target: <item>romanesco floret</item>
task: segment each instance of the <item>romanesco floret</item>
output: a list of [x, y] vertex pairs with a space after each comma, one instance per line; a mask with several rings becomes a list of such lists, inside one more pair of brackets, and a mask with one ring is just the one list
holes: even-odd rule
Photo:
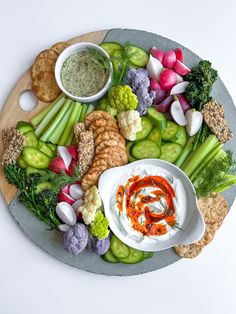
[[109, 224], [108, 220], [103, 214], [100, 210], [96, 212], [95, 220], [91, 223], [90, 228], [90, 233], [94, 236], [98, 238], [100, 240], [107, 238], [109, 234], [109, 232], [108, 228]]
[[119, 85], [111, 88], [108, 95], [108, 100], [111, 106], [117, 110], [119, 112], [125, 111], [128, 110], [132, 110], [136, 109], [138, 104], [138, 100], [136, 96], [132, 91], [132, 90], [129, 85], [125, 85], [123, 86]]
[[113, 116], [114, 117], [116, 116], [117, 112], [117, 110], [115, 108], [111, 107], [111, 106], [107, 98], [105, 98], [101, 100], [98, 105], [97, 109], [100, 110], [104, 111]]
[[96, 211], [102, 204], [98, 189], [97, 188], [96, 186], [92, 186], [90, 189], [85, 192], [84, 201], [84, 205], [83, 205], [79, 208], [79, 212], [81, 212], [82, 216], [83, 219], [85, 224], [88, 225], [93, 221], [94, 221], [96, 215]]

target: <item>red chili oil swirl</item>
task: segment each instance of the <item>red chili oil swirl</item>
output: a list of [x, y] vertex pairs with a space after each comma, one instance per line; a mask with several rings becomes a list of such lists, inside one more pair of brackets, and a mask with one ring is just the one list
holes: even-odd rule
[[[122, 214], [123, 210], [124, 195], [126, 197], [125, 202], [127, 216], [130, 220], [133, 229], [140, 232], [146, 236], [156, 236], [165, 234], [168, 232], [167, 225], [162, 222], [164, 220], [169, 226], [174, 226], [176, 222], [175, 209], [173, 201], [175, 197], [175, 192], [166, 179], [160, 176], [146, 176], [142, 178], [139, 176], [133, 176], [135, 177], [129, 178], [125, 186], [121, 185], [118, 188], [116, 199], [118, 209]], [[165, 200], [166, 208], [167, 209], [160, 213], [155, 213], [151, 211], [148, 205], [161, 200], [161, 199]], [[141, 194], [141, 190], [147, 187], [153, 187], [153, 191], [151, 191], [152, 196], [146, 196]], [[140, 221], [141, 216], [145, 216], [145, 221], [141, 222]]]

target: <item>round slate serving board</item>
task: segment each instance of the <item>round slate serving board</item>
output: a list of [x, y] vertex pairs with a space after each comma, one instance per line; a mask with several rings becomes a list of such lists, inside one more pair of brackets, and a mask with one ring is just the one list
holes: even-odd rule
[[[0, 167], [0, 189], [9, 209], [19, 226], [32, 241], [52, 256], [65, 263], [80, 269], [99, 274], [123, 276], [135, 275], [156, 270], [176, 262], [180, 257], [171, 249], [156, 253], [154, 257], [141, 263], [132, 265], [106, 263], [101, 258], [86, 250], [77, 256], [69, 255], [63, 248], [61, 234], [56, 231], [49, 231], [47, 225], [40, 221], [31, 212], [18, 202], [16, 189], [7, 183], [4, 177], [2, 167]], [[147, 50], [154, 46], [164, 50], [180, 47], [184, 50], [185, 63], [190, 67], [196, 65], [200, 59], [196, 54], [176, 42], [152, 33], [137, 30], [123, 29], [113, 29], [108, 31], [104, 30], [86, 34], [69, 40], [70, 44], [82, 41], [88, 41], [98, 44], [104, 41], [112, 41], [121, 43], [130, 42], [142, 47]], [[0, 131], [7, 127], [16, 125], [17, 121], [22, 120], [28, 121], [46, 105], [43, 102], [39, 101], [35, 109], [30, 112], [23, 111], [19, 106], [19, 98], [23, 91], [31, 89], [30, 69], [29, 68], [16, 84], [9, 97], [4, 107], [0, 117]], [[231, 97], [228, 92], [222, 81], [218, 78], [217, 82], [214, 84], [213, 97], [224, 105], [226, 117], [234, 134], [236, 134], [236, 110]], [[224, 193], [230, 207], [233, 203], [236, 192], [236, 186]], [[236, 153], [235, 136], [225, 147]], [[2, 141], [0, 141], [0, 156], [3, 152]]]

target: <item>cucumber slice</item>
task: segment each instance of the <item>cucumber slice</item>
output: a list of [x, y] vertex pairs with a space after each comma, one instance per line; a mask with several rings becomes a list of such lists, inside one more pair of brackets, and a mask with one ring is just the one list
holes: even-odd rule
[[114, 235], [112, 235], [111, 240], [110, 248], [113, 255], [118, 259], [123, 259], [128, 257], [130, 251], [128, 246], [121, 241]]
[[149, 109], [148, 107], [147, 115], [153, 123], [153, 124], [157, 126], [160, 130], [166, 128], [167, 124], [166, 118], [164, 114], [160, 112], [156, 111], [156, 109], [152, 107], [150, 107]]
[[30, 147], [37, 148], [38, 146], [38, 140], [36, 136], [33, 131], [29, 131], [24, 134], [25, 140], [24, 148], [25, 147]]
[[180, 144], [181, 146], [185, 146], [185, 145], [187, 141], [187, 134], [185, 128], [186, 127], [181, 126], [180, 125], [176, 134], [171, 140], [173, 142]]
[[167, 121], [167, 125], [166, 128], [162, 129], [161, 132], [161, 138], [166, 141], [170, 140], [176, 135], [179, 128], [179, 124], [178, 126], [175, 122], [169, 121]]
[[56, 154], [57, 152], [57, 145], [50, 143], [46, 143], [47, 145], [51, 150], [52, 151]]
[[158, 158], [161, 154], [161, 150], [159, 146], [157, 144], [150, 140], [142, 140], [134, 145], [132, 149], [132, 154], [135, 158], [139, 159], [152, 158]]
[[149, 54], [144, 49], [134, 45], [127, 45], [126, 48], [129, 55], [129, 59], [131, 63], [139, 67], [144, 67], [147, 65], [149, 58]]
[[126, 145], [126, 150], [128, 158], [128, 161], [131, 162], [137, 161], [137, 159], [132, 156], [131, 151], [132, 147], [134, 144], [134, 142], [128, 142]]
[[119, 261], [113, 254], [111, 250], [112, 249], [108, 249], [108, 250], [105, 254], [101, 256], [104, 261], [111, 263], [119, 263]]
[[38, 147], [40, 151], [44, 153], [51, 158], [55, 157], [55, 154], [49, 147], [46, 143], [40, 140], [39, 141]]
[[161, 131], [156, 127], [154, 127], [151, 132], [148, 136], [147, 139], [152, 141], [159, 145], [160, 147], [161, 143]]
[[47, 171], [45, 170], [41, 170], [31, 167], [27, 167], [26, 170], [26, 175], [28, 176], [33, 173], [38, 173], [43, 175], [47, 173]]
[[52, 183], [50, 182], [40, 182], [42, 183], [38, 183], [36, 187], [35, 192], [37, 194], [41, 193], [43, 190], [50, 189], [52, 188]]
[[35, 148], [25, 147], [23, 150], [23, 160], [31, 167], [38, 169], [47, 169], [49, 165], [51, 160], [47, 155], [36, 149]]
[[26, 169], [28, 165], [27, 164], [21, 157], [18, 157], [17, 160], [17, 165], [21, 168]]
[[145, 250], [144, 255], [144, 259], [148, 259], [152, 257], [153, 257], [154, 253], [152, 252], [146, 252]]
[[144, 256], [144, 252], [130, 247], [129, 249], [130, 253], [129, 251], [129, 256], [126, 258], [120, 258], [119, 261], [123, 263], [129, 264], [133, 264], [138, 263], [142, 261], [143, 261]]
[[33, 126], [29, 123], [24, 121], [18, 121], [16, 127], [22, 134], [24, 134], [30, 131], [34, 131], [34, 130]]
[[111, 58], [113, 66], [113, 69], [116, 74], [119, 74], [121, 72], [124, 65], [122, 53], [123, 51], [122, 49], [118, 49], [113, 52], [115, 53], [113, 53]]
[[174, 143], [167, 143], [161, 146], [161, 154], [160, 159], [166, 160], [167, 161], [171, 163], [173, 163], [177, 160], [183, 149], [183, 148], [180, 144]]
[[143, 116], [142, 115], [141, 120], [142, 130], [136, 133], [136, 140], [140, 140], [146, 138], [151, 131], [153, 127], [152, 122], [147, 117]]
[[123, 49], [123, 46], [118, 43], [114, 42], [102, 42], [104, 43], [100, 44], [100, 48], [101, 46], [107, 53], [107, 54], [111, 57], [115, 50], [122, 49]]

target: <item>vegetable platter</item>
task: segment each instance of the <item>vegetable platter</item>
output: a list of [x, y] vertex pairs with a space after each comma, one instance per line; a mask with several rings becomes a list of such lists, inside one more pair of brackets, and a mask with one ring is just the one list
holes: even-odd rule
[[[235, 155], [236, 112], [232, 99], [214, 67], [209, 61], [203, 60], [182, 45], [155, 34], [136, 30], [113, 29], [90, 33], [53, 45], [39, 53], [32, 66], [19, 80], [9, 96], [1, 114], [0, 121], [2, 137], [0, 148], [2, 166], [0, 168], [0, 189], [12, 215], [25, 234], [37, 245], [52, 256], [65, 263], [80, 269], [99, 274], [128, 276], [153, 271], [174, 263], [182, 257], [191, 258], [198, 256], [213, 239], [234, 200], [236, 188]], [[187, 242], [178, 242], [172, 247], [163, 249], [166, 238], [177, 237], [187, 227], [181, 220], [179, 211], [181, 201], [181, 180], [171, 175], [178, 170], [194, 193], [193, 198], [204, 226], [197, 239]], [[105, 192], [99, 190], [107, 173], [128, 167], [133, 170], [118, 185], [118, 174], [110, 177], [116, 191], [109, 202], [103, 204]], [[32, 111], [23, 111], [18, 104], [23, 91], [32, 89], [38, 100], [37, 106]], [[106, 217], [107, 212], [114, 213], [114, 218], [123, 233], [122, 241]], [[149, 161], [154, 165], [158, 160], [169, 169], [176, 169], [170, 173], [161, 168], [141, 168], [142, 160], [148, 165]], [[163, 248], [153, 253], [151, 242], [161, 240]], [[132, 247], [125, 238], [132, 239], [138, 243]], [[190, 198], [190, 194], [186, 193], [186, 203]], [[141, 240], [143, 249], [138, 249]]]

